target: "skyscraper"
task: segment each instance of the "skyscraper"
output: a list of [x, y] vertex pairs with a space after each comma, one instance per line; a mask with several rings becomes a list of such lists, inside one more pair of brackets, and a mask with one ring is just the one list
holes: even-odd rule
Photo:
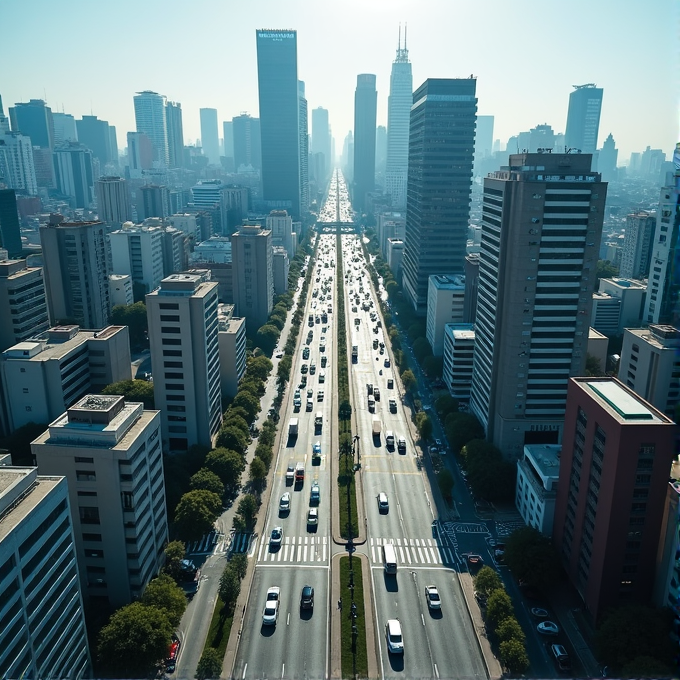
[[65, 142], [78, 141], [78, 137], [76, 123], [74, 116], [69, 114], [54, 112], [52, 114], [54, 129], [54, 142], [55, 146], [58, 146]]
[[65, 196], [70, 197], [72, 208], [89, 208], [94, 199], [94, 179], [92, 163], [92, 152], [83, 145], [77, 142], [71, 142], [56, 149], [54, 153], [54, 165], [56, 170], [57, 188]]
[[134, 97], [134, 107], [137, 132], [144, 133], [150, 139], [153, 151], [153, 160], [163, 167], [167, 167], [169, 160], [167, 126], [165, 108], [165, 97], [155, 92], [149, 91], [138, 92]]
[[145, 171], [151, 169], [153, 162], [153, 146], [151, 140], [145, 133], [137, 132], [127, 132], [128, 156], [129, 177], [137, 179], [141, 178]]
[[259, 110], [262, 156], [262, 185], [264, 206], [267, 210], [286, 209], [295, 217], [300, 216], [300, 139], [297, 64], [297, 32], [293, 30], [256, 30], [257, 46]]
[[[223, 122], [223, 132], [224, 154], [226, 158], [234, 159], [235, 151], [233, 124], [233, 120]], [[235, 167], [236, 171], [239, 168]]]
[[200, 108], [201, 142], [203, 153], [208, 159], [210, 164], [215, 165], [219, 165], [220, 161], [220, 156], [217, 109], [209, 108]]
[[22, 191], [30, 195], [38, 194], [38, 189], [31, 138], [18, 132], [5, 132], [4, 134], [0, 133], [0, 177], [10, 188]]
[[589, 326], [607, 187], [596, 173], [591, 173], [591, 155], [542, 153], [510, 155], [509, 165], [483, 179], [482, 227], [473, 372], [470, 408], [485, 428], [487, 436], [509, 458], [520, 458], [525, 444], [558, 443], [563, 422], [569, 376], [584, 374]]
[[[259, 119], [251, 117], [247, 112], [233, 118], [230, 129], [226, 130], [225, 122], [225, 139], [228, 132], [233, 135], [230, 153], [234, 160], [234, 169], [238, 172], [239, 168], [250, 166], [255, 169], [261, 168], [260, 123]], [[225, 152], [227, 148], [227, 144], [225, 140]]]
[[131, 219], [131, 211], [127, 183], [125, 179], [115, 176], [102, 177], [96, 182], [95, 189], [97, 204], [99, 218], [108, 224], [113, 225], [119, 225]]
[[475, 162], [485, 158], [491, 156], [493, 152], [493, 140], [494, 116], [488, 115], [477, 115], [477, 121], [475, 143]]
[[376, 177], [380, 177], [379, 183], [381, 187], [384, 186], [384, 180], [386, 168], [387, 142], [387, 131], [386, 126], [378, 125], [376, 129]]
[[464, 270], [472, 180], [476, 111], [476, 79], [427, 79], [414, 93], [410, 121], [408, 187], [404, 254], [402, 263], [404, 292], [419, 315], [426, 315], [429, 276], [437, 274], [462, 274]]
[[612, 134], [610, 132], [598, 153], [597, 171], [601, 173], [603, 181], [610, 182], [616, 178], [618, 153]]
[[352, 201], [354, 208], [359, 211], [364, 210], [366, 194], [375, 191], [375, 164], [377, 101], [376, 76], [372, 74], [358, 74], [357, 83], [355, 93], [354, 120], [354, 161]]
[[15, 190], [11, 189], [0, 189], [0, 246], [8, 251], [9, 259], [15, 259], [21, 255], [23, 248], [21, 239], [20, 228]]
[[42, 100], [32, 99], [27, 103], [18, 103], [9, 108], [9, 112], [12, 129], [30, 137], [32, 145], [50, 149], [54, 149], [54, 126], [51, 108]]
[[112, 161], [112, 157], [110, 127], [107, 121], [100, 120], [95, 116], [90, 116], [84, 115], [81, 120], [77, 120], [76, 124], [78, 135], [78, 141], [92, 152], [93, 156], [99, 160], [102, 172], [105, 165]]
[[331, 140], [328, 110], [321, 107], [312, 110], [312, 150], [314, 154], [320, 153], [323, 154], [323, 161], [322, 176], [316, 178], [320, 188], [324, 185], [329, 175], [332, 166], [331, 149]]
[[650, 261], [652, 249], [652, 244], [657, 215], [653, 212], [640, 211], [640, 212], [628, 214], [626, 218], [625, 237], [624, 236], [619, 274], [620, 278], [637, 279], [647, 278], [650, 268]]
[[570, 94], [565, 136], [565, 142], [567, 149], [578, 149], [583, 153], [592, 154], [596, 153], [603, 92], [603, 88], [597, 88], [595, 84], [591, 83], [574, 87], [574, 91]]
[[169, 160], [168, 165], [171, 168], [183, 167], [183, 151], [184, 147], [182, 113], [180, 102], [167, 102], [165, 107], [166, 125], [168, 144], [168, 156]]
[[395, 60], [392, 65], [390, 81], [390, 93], [388, 99], [387, 150], [385, 189], [390, 194], [392, 207], [400, 210], [406, 208], [406, 197], [408, 169], [410, 113], [413, 102], [413, 87], [411, 65], [408, 56], [406, 41], [406, 33], [403, 49], [401, 45], [401, 31]]
[[305, 94], [305, 85], [303, 81], [298, 81], [299, 109], [299, 146], [300, 180], [300, 209], [303, 213], [308, 211], [309, 207], [309, 145], [308, 122], [308, 106]]

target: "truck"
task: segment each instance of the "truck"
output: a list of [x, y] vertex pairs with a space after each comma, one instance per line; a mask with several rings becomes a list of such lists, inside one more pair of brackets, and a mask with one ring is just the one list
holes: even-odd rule
[[289, 437], [297, 437], [298, 433], [298, 427], [299, 423], [298, 418], [291, 418], [289, 422], [288, 433]]
[[379, 437], [381, 432], [381, 422], [379, 418], [378, 417], [374, 417], [372, 423], [372, 432], [374, 437]]

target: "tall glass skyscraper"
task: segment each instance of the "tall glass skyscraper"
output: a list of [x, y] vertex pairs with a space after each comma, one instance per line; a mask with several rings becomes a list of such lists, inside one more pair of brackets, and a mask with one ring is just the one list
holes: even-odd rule
[[262, 29], [256, 31], [258, 71], [259, 113], [261, 138], [263, 202], [266, 210], [285, 209], [296, 218], [300, 216], [300, 140], [297, 65], [297, 32], [293, 30], [276, 30]]
[[593, 154], [596, 152], [603, 93], [603, 89], [591, 84], [575, 86], [575, 90], [570, 94], [565, 136], [565, 143], [567, 148], [579, 149], [583, 153]]
[[303, 81], [298, 81], [299, 109], [299, 147], [300, 169], [300, 208], [302, 212], [307, 212], [309, 208], [309, 145], [308, 122], [308, 104], [305, 95], [305, 85]]
[[354, 208], [360, 211], [364, 208], [366, 194], [375, 190], [375, 164], [377, 101], [376, 78], [375, 74], [358, 74], [357, 79], [357, 86], [355, 92], [354, 127], [354, 169], [353, 178], [354, 188], [352, 196]]
[[218, 117], [216, 109], [208, 108], [200, 108], [201, 142], [203, 150], [203, 155], [207, 157], [211, 165], [219, 165], [220, 161], [219, 135], [218, 132]]
[[409, 134], [410, 113], [413, 100], [413, 88], [411, 64], [409, 60], [405, 37], [404, 48], [401, 47], [401, 34], [400, 32], [398, 49], [392, 67], [390, 82], [390, 92], [388, 100], [387, 152], [386, 171], [386, 190], [391, 196], [392, 207], [398, 209], [404, 209], [406, 205], [406, 195], [408, 168]]
[[180, 102], [167, 102], [165, 110], [168, 147], [169, 167], [174, 168], [183, 167], [183, 149], [184, 147], [183, 132], [182, 111]]
[[134, 98], [134, 106], [137, 132], [146, 134], [151, 142], [153, 150], [153, 160], [157, 162], [164, 167], [168, 165], [168, 145], [165, 108], [165, 97], [155, 92], [149, 91], [144, 91], [136, 94]]

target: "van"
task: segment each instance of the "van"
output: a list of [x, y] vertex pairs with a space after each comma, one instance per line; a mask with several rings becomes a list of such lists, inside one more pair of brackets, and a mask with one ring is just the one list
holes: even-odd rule
[[394, 544], [387, 543], [382, 545], [382, 553], [384, 569], [385, 573], [390, 574], [396, 574], [397, 570], [397, 559]]

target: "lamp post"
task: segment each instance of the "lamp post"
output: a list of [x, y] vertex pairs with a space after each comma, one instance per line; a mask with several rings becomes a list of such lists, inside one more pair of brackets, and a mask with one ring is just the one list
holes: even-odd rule
[[[351, 604], [349, 614], [352, 620], [352, 644], [353, 676], [356, 677], [356, 652], [358, 633], [358, 628], [356, 624], [357, 612], [357, 608], [354, 598], [354, 579], [353, 562], [354, 544], [353, 529], [351, 509], [351, 487], [354, 479], [354, 475], [359, 466], [354, 464], [355, 449], [358, 454], [358, 443], [360, 438], [357, 434], [353, 439], [350, 451], [345, 451], [345, 467], [347, 478], [347, 499], [348, 521], [348, 536], [347, 547], [349, 554], [349, 585]], [[351, 452], [351, 467], [349, 458]]]

